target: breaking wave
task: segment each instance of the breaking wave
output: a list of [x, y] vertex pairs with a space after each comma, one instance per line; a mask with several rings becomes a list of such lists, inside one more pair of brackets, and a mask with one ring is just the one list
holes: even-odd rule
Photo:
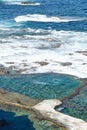
[[29, 21], [40, 22], [53, 22], [57, 23], [64, 22], [79, 21], [87, 20], [85, 19], [87, 18], [82, 18], [68, 17], [58, 17], [50, 16], [52, 17], [48, 16], [39, 14], [26, 14], [28, 15], [17, 16], [14, 20], [17, 22], [25, 22]]

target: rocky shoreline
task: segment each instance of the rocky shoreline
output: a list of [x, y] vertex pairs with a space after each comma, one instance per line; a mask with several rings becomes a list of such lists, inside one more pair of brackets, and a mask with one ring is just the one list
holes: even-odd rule
[[[42, 127], [40, 126], [37, 127], [38, 122], [39, 122], [43, 121], [42, 122], [46, 121], [46, 123], [50, 124], [53, 130], [87, 130], [87, 122], [83, 121], [83, 120], [72, 117], [64, 114], [60, 112], [55, 110], [54, 108], [57, 106], [61, 105], [62, 103], [58, 100], [53, 99], [51, 100], [46, 100], [42, 101], [25, 96], [18, 93], [15, 93], [9, 92], [3, 89], [0, 89], [0, 106], [3, 110], [3, 108], [7, 110], [10, 108], [11, 109], [21, 109], [27, 111], [31, 111], [32, 113], [32, 119], [31, 119], [34, 124], [36, 128], [36, 130], [38, 130], [38, 127]], [[8, 68], [2, 65], [0, 65], [0, 75], [8, 75], [21, 74], [21, 72], [18, 72], [14, 70], [13, 69], [8, 67]], [[87, 84], [86, 80], [84, 78], [83, 80], [85, 85]], [[1, 127], [3, 124], [3, 120], [0, 121]], [[43, 128], [40, 130], [44, 130], [44, 128]], [[5, 121], [4, 121], [5, 123], [7, 122]], [[35, 124], [36, 122], [36, 126]], [[43, 122], [42, 124], [44, 124]]]
[[[57, 130], [87, 130], [87, 122], [83, 121], [83, 120], [72, 117], [64, 114], [55, 110], [54, 108], [57, 106], [62, 104], [62, 102], [58, 100], [54, 99], [46, 100], [42, 101], [25, 96], [18, 93], [15, 93], [9, 92], [3, 89], [0, 89], [0, 107], [5, 107], [6, 109], [10, 108], [10, 109], [12, 108], [13, 109], [17, 108], [29, 111], [33, 112], [32, 113], [32, 118], [33, 116], [32, 120], [34, 124], [35, 123], [35, 119], [39, 121], [43, 120], [44, 121], [50, 122], [53, 126], [53, 129], [55, 126]], [[1, 122], [2, 124], [2, 121]]]

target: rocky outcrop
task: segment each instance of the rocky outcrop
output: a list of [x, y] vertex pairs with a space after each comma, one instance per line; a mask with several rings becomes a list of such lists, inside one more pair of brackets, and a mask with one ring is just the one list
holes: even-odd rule
[[24, 1], [20, 3], [22, 4], [20, 5], [39, 5], [39, 3], [31, 2]]
[[72, 117], [59, 112], [54, 109], [56, 105], [60, 105], [62, 103], [58, 100], [45, 100], [40, 103], [34, 106], [33, 109], [37, 114], [38, 119], [39, 118], [42, 118], [52, 122], [57, 125], [64, 128], [62, 129], [64, 130], [87, 130], [87, 123], [84, 121], [83, 120]]
[[[54, 108], [57, 106], [61, 105], [61, 102], [59, 100], [53, 99], [45, 100], [41, 102], [40, 100], [34, 99], [31, 98], [17, 93], [12, 93], [7, 91], [3, 89], [0, 89], [0, 106], [1, 108], [6, 107], [7, 110], [9, 107], [11, 111], [11, 108], [16, 109], [14, 108], [24, 109], [22, 110], [32, 111], [32, 116], [36, 116], [33, 118], [36, 118], [31, 120], [34, 122], [36, 121], [34, 120], [38, 120], [38, 123], [35, 124], [39, 124], [39, 121], [41, 121], [43, 125], [41, 126], [40, 127], [44, 126], [44, 124], [46, 124], [48, 128], [50, 123], [53, 127], [52, 128], [51, 126], [52, 130], [87, 130], [87, 122], [83, 121], [83, 120], [72, 117], [64, 114], [55, 110]], [[2, 126], [6, 124], [8, 123], [4, 120], [1, 120], [0, 123], [1, 127]], [[46, 128], [42, 129], [40, 130], [46, 130], [44, 129]], [[45, 123], [48, 122], [47, 124]]]
[[10, 68], [8, 66], [8, 68], [3, 65], [0, 64], [0, 75], [9, 74], [16, 74], [16, 72]]
[[26, 5], [33, 4], [35, 4], [33, 2], [29, 2], [25, 1], [20, 3]]
[[0, 75], [4, 74], [8, 74], [9, 72], [10, 71], [6, 71], [8, 70], [2, 65], [0, 65]]
[[10, 106], [11, 107], [24, 109], [28, 110], [32, 108], [31, 107], [40, 102], [39, 100], [31, 98], [27, 96], [17, 93], [10, 92], [1, 88], [0, 91], [0, 106], [6, 105], [6, 109], [8, 105], [8, 108]]

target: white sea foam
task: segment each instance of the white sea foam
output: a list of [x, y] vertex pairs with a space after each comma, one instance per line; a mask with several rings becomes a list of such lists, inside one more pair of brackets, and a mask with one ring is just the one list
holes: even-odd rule
[[[20, 69], [24, 71], [21, 73], [35, 73], [48, 72], [52, 72], [61, 73], [70, 74], [83, 78], [87, 78], [87, 56], [81, 53], [77, 53], [76, 51], [87, 51], [87, 34], [86, 32], [82, 32], [64, 31], [48, 30], [37, 29], [39, 30], [33, 29], [27, 29], [25, 30], [15, 29], [7, 30], [8, 33], [6, 33], [6, 29], [2, 29], [1, 31], [0, 29], [0, 33], [4, 34], [5, 33], [7, 35], [2, 35], [6, 37], [0, 37], [0, 64], [2, 64], [9, 67], [11, 66], [16, 70]], [[31, 36], [33, 35], [26, 35], [25, 32], [34, 32], [38, 35]], [[61, 63], [66, 63], [70, 61], [71, 65], [65, 65], [65, 66]], [[22, 36], [14, 35], [12, 35], [16, 33], [15, 32], [18, 34], [22, 33]], [[47, 63], [46, 65], [43, 63], [41, 66], [41, 62], [46, 62]], [[42, 35], [45, 33], [47, 33], [47, 35]], [[59, 44], [61, 44], [61, 46], [56, 46]], [[10, 63], [13, 62], [12, 64]], [[24, 30], [24, 34], [23, 33]]]
[[50, 16], [52, 17], [49, 16], [37, 14], [26, 14], [28, 15], [18, 16], [15, 18], [16, 23], [17, 22], [22, 22], [31, 21], [44, 22], [57, 22], [55, 23], [64, 22], [77, 21], [87, 20], [85, 19], [87, 18], [82, 18], [68, 17], [58, 17]]
[[39, 3], [34, 2], [36, 3], [33, 2], [29, 2], [28, 0], [25, 1], [27, 2], [25, 4], [22, 2], [25, 2], [24, 0], [0, 0], [2, 1], [6, 3], [7, 4], [11, 4], [20, 5], [28, 5], [37, 6], [41, 4]]

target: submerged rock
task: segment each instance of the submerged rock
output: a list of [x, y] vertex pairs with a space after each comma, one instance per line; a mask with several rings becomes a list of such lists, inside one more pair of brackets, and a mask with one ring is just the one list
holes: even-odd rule
[[3, 119], [1, 120], [0, 121], [0, 127], [2, 127], [10, 124], [4, 119]]

